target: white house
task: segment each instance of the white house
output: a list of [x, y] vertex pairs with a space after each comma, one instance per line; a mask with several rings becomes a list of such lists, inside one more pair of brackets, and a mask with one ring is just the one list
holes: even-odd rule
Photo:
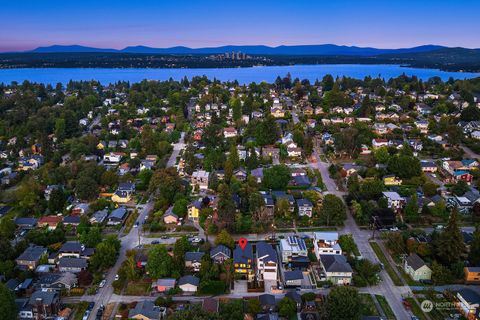
[[264, 242], [258, 242], [256, 245], [256, 257], [257, 275], [260, 279], [267, 280], [271, 280], [276, 281], [277, 279], [278, 263], [277, 254], [271, 245]]
[[305, 241], [301, 238], [297, 236], [290, 236], [286, 239], [280, 239], [280, 251], [283, 263], [289, 263], [293, 258], [300, 257], [308, 257], [308, 250], [306, 246]]
[[318, 260], [320, 260], [320, 255], [342, 255], [342, 250], [338, 242], [339, 237], [337, 232], [314, 232], [314, 249]]

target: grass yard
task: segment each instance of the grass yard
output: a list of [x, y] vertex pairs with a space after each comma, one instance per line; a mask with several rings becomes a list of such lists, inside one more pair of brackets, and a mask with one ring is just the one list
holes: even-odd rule
[[128, 282], [126, 288], [124, 288], [124, 294], [127, 295], [132, 295], [136, 296], [145, 295], [149, 295], [151, 291], [151, 282], [144, 282], [138, 281], [140, 282]]
[[73, 320], [82, 320], [83, 317], [85, 312], [86, 311], [88, 306], [88, 302], [81, 302], [77, 304], [76, 310], [74, 316]]
[[419, 318], [421, 320], [425, 320], [427, 319], [424, 314], [420, 307], [413, 298], [406, 298], [405, 300], [409, 302], [411, 305], [411, 310], [415, 316]]
[[388, 320], [396, 320], [395, 314], [393, 312], [390, 306], [384, 296], [380, 295], [375, 295], [376, 298], [384, 312]]
[[369, 242], [372, 248], [381, 262], [382, 262], [386, 271], [389, 275], [393, 282], [396, 286], [402, 286], [403, 284], [391, 265], [388, 261], [380, 247], [376, 242]]
[[373, 299], [371, 295], [369, 294], [360, 294], [360, 299], [362, 303], [362, 310], [361, 312], [362, 316], [378, 316], [380, 315], [376, 307]]

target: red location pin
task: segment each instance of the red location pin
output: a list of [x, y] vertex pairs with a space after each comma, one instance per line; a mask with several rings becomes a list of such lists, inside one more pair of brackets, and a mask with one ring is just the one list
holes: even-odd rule
[[246, 248], [247, 242], [248, 242], [246, 238], [240, 238], [238, 242], [241, 249], [244, 250], [245, 246]]

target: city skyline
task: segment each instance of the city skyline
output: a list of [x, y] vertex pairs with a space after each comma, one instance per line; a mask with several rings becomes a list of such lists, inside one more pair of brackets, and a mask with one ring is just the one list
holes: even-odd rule
[[405, 48], [431, 44], [455, 47], [480, 48], [480, 38], [472, 31], [480, 29], [480, 23], [476, 17], [480, 4], [473, 1], [461, 1], [462, 5], [448, 1], [433, 1], [393, 3], [371, 0], [360, 3], [351, 0], [339, 1], [335, 3], [299, 1], [283, 3], [268, 1], [257, 3], [248, 0], [240, 3], [227, 3], [210, 0], [202, 2], [186, 1], [182, 3], [159, 3], [152, 1], [137, 3], [122, 1], [104, 1], [100, 3], [85, 1], [80, 4], [56, 1], [41, 3], [29, 0], [21, 3], [3, 3], [0, 24], [0, 52], [32, 50], [40, 46], [61, 45], [79, 45], [95, 47], [120, 49], [129, 46], [141, 45], [165, 48], [177, 46], [196, 48], [229, 45], [265, 45], [270, 46], [328, 44], [383, 48]]

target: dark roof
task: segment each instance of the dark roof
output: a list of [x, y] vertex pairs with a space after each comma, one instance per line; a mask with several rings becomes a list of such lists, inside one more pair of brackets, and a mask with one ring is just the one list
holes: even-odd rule
[[184, 257], [185, 261], [201, 261], [201, 260], [205, 253], [203, 252], [186, 252]]
[[408, 265], [414, 269], [415, 270], [417, 270], [427, 264], [415, 253], [413, 253], [409, 255], [406, 260]]
[[295, 291], [288, 291], [285, 296], [293, 300], [297, 303], [302, 303], [302, 299], [299, 293]]
[[78, 252], [78, 253], [82, 252], [83, 248], [81, 243], [77, 241], [66, 241], [59, 250], [59, 253], [70, 252]]
[[46, 248], [42, 246], [30, 246], [16, 259], [19, 260], [34, 261], [38, 261], [41, 257], [43, 254], [47, 252]]
[[5, 285], [8, 289], [12, 291], [16, 289], [16, 288], [19, 284], [20, 283], [17, 279], [13, 279], [13, 278], [9, 280], [5, 283]]
[[64, 218], [63, 223], [66, 224], [79, 224], [80, 222], [80, 216], [68, 216]]
[[15, 224], [18, 226], [24, 225], [31, 226], [35, 226], [37, 222], [37, 219], [35, 218], [24, 218], [20, 217], [15, 219]]
[[6, 214], [10, 211], [12, 207], [8, 206], [0, 206], [0, 216], [2, 216]]
[[184, 285], [185, 284], [189, 284], [197, 286], [199, 285], [200, 279], [197, 277], [189, 275], [181, 277], [178, 281], [178, 286]]
[[151, 301], [146, 300], [142, 301], [139, 301], [133, 309], [129, 310], [128, 317], [128, 318], [132, 318], [137, 315], [142, 315], [148, 318], [153, 319], [159, 319], [160, 317], [160, 312], [159, 307], [155, 306], [155, 304]]
[[265, 261], [272, 261], [276, 263], [278, 263], [277, 254], [276, 252], [271, 245], [266, 243], [266, 242], [261, 241], [256, 244], [257, 256], [259, 258], [264, 257], [266, 257], [262, 259]]
[[306, 206], [313, 207], [313, 206], [310, 200], [306, 199], [298, 199], [297, 201], [297, 205], [300, 206]]
[[250, 243], [247, 243], [243, 251], [237, 244], [233, 253], [233, 258], [235, 263], [239, 263], [248, 264], [248, 262], [249, 258], [252, 262], [253, 258], [253, 252], [252, 247]]
[[324, 267], [327, 272], [353, 272], [352, 268], [351, 267], [346, 260], [346, 258], [342, 255], [320, 255], [320, 259]]
[[284, 277], [286, 281], [291, 280], [299, 280], [303, 279], [303, 273], [299, 270], [295, 270], [291, 271], [285, 271], [284, 273]]
[[222, 254], [229, 258], [231, 257], [231, 250], [227, 247], [223, 245], [218, 245], [218, 246], [210, 250], [210, 257], [212, 258], [220, 254]]
[[37, 300], [41, 299], [43, 305], [51, 305], [58, 297], [56, 293], [54, 292], [37, 290], [33, 293], [31, 297], [30, 296], [29, 304], [34, 305], [37, 301]]
[[276, 304], [276, 300], [274, 295], [270, 294], [263, 294], [259, 296], [259, 300], [261, 304], [261, 305], [266, 306], [275, 306]]
[[470, 289], [462, 289], [457, 292], [458, 296], [459, 295], [471, 305], [472, 304], [480, 304], [480, 295], [474, 291]]
[[86, 259], [82, 258], [73, 258], [65, 257], [60, 259], [59, 258], [58, 266], [61, 268], [86, 268], [88, 264]]
[[110, 213], [109, 219], [115, 219], [122, 220], [127, 212], [126, 208], [124, 207], [120, 207], [114, 210]]

